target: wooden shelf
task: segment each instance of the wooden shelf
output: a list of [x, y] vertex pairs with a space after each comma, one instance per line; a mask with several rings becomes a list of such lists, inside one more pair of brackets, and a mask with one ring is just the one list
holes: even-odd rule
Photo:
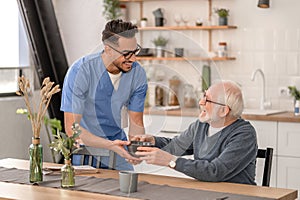
[[[121, 2], [144, 2], [159, 1], [171, 1], [169, 0], [118, 0]], [[181, 0], [171, 0], [174, 1], [183, 1]], [[192, 1], [200, 1], [198, 0], [189, 0]]]
[[234, 60], [237, 58], [233, 57], [211, 57], [213, 58], [205, 57], [150, 57], [136, 56], [137, 60], [146, 60], [150, 61], [154, 60], [163, 61], [161, 60], [172, 61], [225, 61]]
[[[207, 31], [208, 35], [208, 46], [207, 51], [209, 52], [213, 51], [212, 44], [212, 34], [214, 30], [226, 30], [237, 29], [237, 26], [233, 25], [220, 26], [216, 25], [211, 25], [213, 26], [164, 26], [160, 27], [152, 26], [143, 27], [139, 27], [140, 32], [141, 30], [140, 39], [140, 43], [143, 44], [143, 31], [186, 31], [190, 30], [201, 31]], [[225, 61], [234, 60], [237, 58], [231, 57], [226, 57], [222, 58], [218, 57], [211, 58], [207, 57], [189, 57], [185, 58], [171, 57], [166, 58], [148, 57], [137, 57], [138, 60], [159, 60], [180, 61], [188, 60], [203, 61]], [[140, 18], [145, 17], [144, 14], [144, 7], [146, 6], [147, 2], [158, 1], [184, 1], [182, 0], [120, 0], [120, 2], [128, 3], [133, 2], [135, 2], [139, 4]], [[208, 4], [208, 21], [211, 21], [211, 18], [213, 14], [212, 11], [212, 1], [214, 0], [207, 0]], [[200, 1], [198, 0], [193, 0], [196, 1]]]
[[164, 30], [222, 30], [231, 29], [235, 29], [238, 27], [236, 26], [230, 25], [232, 26], [172, 26], [154, 27], [139, 27], [139, 30], [146, 31], [151, 31], [155, 30], [159, 31]]

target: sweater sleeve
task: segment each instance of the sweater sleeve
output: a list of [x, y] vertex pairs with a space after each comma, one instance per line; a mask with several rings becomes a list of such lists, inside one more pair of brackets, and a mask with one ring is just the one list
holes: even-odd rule
[[195, 123], [197, 122], [194, 122], [183, 132], [179, 135], [171, 139], [172, 138], [159, 137], [155, 137], [155, 146], [174, 155], [179, 156], [188, 155], [192, 155], [193, 153], [193, 147], [194, 135]]
[[[178, 158], [177, 160], [175, 169], [187, 175], [202, 181], [214, 181], [212, 182], [227, 181], [243, 183], [255, 184], [254, 179], [254, 172], [252, 174], [247, 172], [246, 168], [250, 167], [251, 168], [250, 172], [254, 171], [255, 171], [255, 162], [257, 149], [256, 134], [255, 129], [251, 126], [244, 126], [237, 128], [239, 130], [226, 130], [231, 132], [228, 134], [222, 132], [221, 135], [223, 134], [226, 135], [224, 139], [219, 139], [219, 140], [214, 148], [211, 158], [200, 159], [190, 160], [192, 159]], [[195, 144], [196, 146], [201, 144]], [[223, 141], [220, 143], [218, 142]]]

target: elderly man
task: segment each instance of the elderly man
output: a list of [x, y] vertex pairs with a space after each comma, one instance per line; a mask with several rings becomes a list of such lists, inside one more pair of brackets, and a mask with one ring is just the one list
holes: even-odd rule
[[[182, 133], [178, 136], [172, 139], [147, 135], [136, 136], [135, 140], [149, 141], [156, 147], [139, 147], [136, 154], [139, 155], [141, 160], [145, 160], [148, 164], [152, 164], [164, 166], [168, 166], [187, 175], [202, 181], [223, 182], [230, 182], [255, 185], [255, 174], [256, 162], [257, 144], [256, 131], [250, 123], [240, 118], [244, 106], [243, 101], [242, 92], [238, 85], [231, 81], [222, 81], [213, 85], [204, 93], [204, 97], [200, 100], [199, 104], [201, 108], [201, 112], [198, 120], [193, 123]], [[186, 155], [193, 155], [194, 159], [187, 159], [179, 156]]]

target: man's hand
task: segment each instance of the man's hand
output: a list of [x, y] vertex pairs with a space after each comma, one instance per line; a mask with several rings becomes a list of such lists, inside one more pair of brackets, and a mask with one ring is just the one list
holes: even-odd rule
[[132, 162], [136, 162], [141, 160], [140, 159], [132, 156], [128, 153], [128, 151], [123, 147], [129, 145], [130, 143], [129, 141], [115, 140], [111, 142], [113, 143], [111, 144], [113, 144], [111, 148], [109, 148], [118, 154], [122, 157], [123, 157], [128, 160], [132, 160]]
[[126, 161], [134, 165], [140, 164], [143, 160], [140, 159], [138, 160], [126, 159]]
[[168, 166], [169, 162], [172, 160], [173, 156], [173, 155], [167, 152], [155, 147], [138, 147], [137, 150], [136, 155], [141, 156], [140, 159], [141, 160], [145, 160], [147, 164], [151, 164], [163, 166]]

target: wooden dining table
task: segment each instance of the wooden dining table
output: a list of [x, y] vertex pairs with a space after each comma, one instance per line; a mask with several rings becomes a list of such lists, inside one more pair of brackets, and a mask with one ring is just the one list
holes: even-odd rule
[[[278, 188], [257, 186], [251, 185], [220, 182], [204, 182], [192, 179], [173, 177], [150, 174], [145, 174], [139, 173], [139, 181], [146, 181], [151, 184], [162, 185], [166, 185], [182, 188], [189, 188], [199, 190], [245, 195], [251, 197], [258, 197], [282, 200], [292, 200], [297, 199], [297, 190], [291, 189]], [[114, 200], [135, 199], [131, 197], [129, 198], [120, 196], [116, 196], [104, 194], [62, 189], [58, 188], [52, 188], [40, 186], [5, 182], [0, 182], [0, 199], [41, 199], [45, 200], [50, 199], [68, 199], [77, 200], [94, 199], [110, 199]], [[0, 167], [23, 169], [29, 170], [29, 161], [20, 159], [8, 158], [0, 159]], [[92, 176], [100, 178], [109, 178], [118, 179], [118, 171], [116, 170], [99, 169], [96, 173], [82, 173], [78, 176]], [[42, 167], [47, 168], [62, 166], [60, 164], [44, 162]]]

